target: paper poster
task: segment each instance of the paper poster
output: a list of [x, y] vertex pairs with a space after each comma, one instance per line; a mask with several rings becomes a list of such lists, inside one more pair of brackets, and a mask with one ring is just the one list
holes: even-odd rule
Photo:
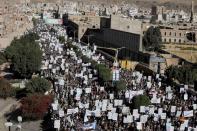
[[111, 120], [112, 120], [112, 112], [108, 112], [108, 119]]
[[184, 100], [188, 100], [188, 94], [186, 92], [184, 95]]
[[101, 111], [99, 110], [95, 110], [95, 117], [101, 117]]
[[145, 106], [140, 106], [140, 113], [145, 113]]
[[165, 120], [166, 118], [166, 113], [161, 113], [160, 117], [161, 117], [162, 120]]
[[184, 92], [186, 90], [184, 88], [180, 88], [180, 93]]
[[178, 111], [177, 110], [176, 117], [180, 117], [180, 116], [182, 112], [183, 111]]
[[152, 79], [152, 77], [150, 76], [148, 76], [148, 81], [151, 81]]
[[118, 113], [113, 113], [112, 116], [112, 120], [117, 121], [118, 117]]
[[141, 115], [140, 118], [140, 122], [142, 123], [146, 123], [148, 119], [148, 115]]
[[125, 105], [122, 109], [122, 114], [126, 114], [129, 113], [130, 110], [129, 107], [125, 107]]
[[197, 104], [193, 104], [193, 110], [196, 110], [197, 108]]
[[158, 121], [159, 117], [159, 115], [158, 114], [154, 114], [154, 121]]
[[64, 117], [64, 111], [63, 110], [59, 110], [59, 117]]
[[133, 121], [133, 116], [131, 115], [127, 115], [127, 119], [128, 123], [132, 123]]
[[127, 117], [123, 117], [123, 122], [124, 124], [128, 123], [128, 121]]
[[161, 115], [163, 111], [163, 108], [159, 108], [158, 111], [158, 115]]
[[60, 120], [55, 120], [54, 123], [54, 128], [59, 129], [60, 129]]
[[184, 89], [187, 90], [188, 90], [188, 85], [184, 85]]
[[138, 109], [133, 109], [133, 116], [134, 116], [138, 114]]
[[58, 104], [54, 103], [52, 103], [52, 107], [54, 111], [57, 111], [58, 109]]
[[171, 106], [171, 112], [174, 113], [176, 112], [176, 106]]
[[154, 107], [150, 107], [149, 110], [149, 114], [154, 114]]
[[171, 92], [171, 87], [169, 85], [167, 88], [166, 86], [166, 90], [167, 94], [169, 92]]
[[159, 79], [159, 76], [161, 75], [157, 74], [156, 75], [156, 79]]
[[191, 111], [184, 111], [184, 117], [193, 117], [193, 110], [189, 110]]
[[114, 94], [110, 94], [109, 93], [110, 99], [114, 99]]
[[151, 82], [147, 82], [147, 88], [150, 89], [152, 85], [152, 83]]
[[142, 122], [137, 122], [137, 128], [138, 130], [142, 130]]
[[103, 91], [104, 91], [104, 87], [100, 87], [100, 90]]
[[107, 110], [112, 110], [113, 106], [113, 105], [114, 104], [110, 103], [109, 102]]
[[129, 98], [129, 91], [126, 91], [125, 94], [125, 98]]
[[85, 88], [85, 93], [91, 93], [91, 88]]

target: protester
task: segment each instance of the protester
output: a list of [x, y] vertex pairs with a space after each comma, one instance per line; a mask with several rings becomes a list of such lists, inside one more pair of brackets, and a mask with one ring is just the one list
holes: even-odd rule
[[[42, 22], [33, 30], [38, 33], [40, 37], [39, 44], [43, 52], [42, 61], [41, 76], [49, 78], [54, 82], [54, 87], [55, 99], [51, 106], [51, 117], [54, 122], [54, 128], [67, 131], [75, 130], [122, 131], [140, 130], [155, 131], [161, 131], [168, 130], [166, 131], [181, 130], [197, 130], [197, 117], [196, 112], [197, 106], [196, 99], [196, 95], [191, 93], [186, 85], [176, 88], [172, 87], [161, 82], [161, 77], [158, 73], [156, 76], [145, 76], [141, 73], [137, 71], [127, 70], [122, 69], [120, 72], [120, 79], [125, 80], [127, 84], [127, 88], [123, 91], [117, 92], [114, 90], [108, 90], [108, 86], [102, 86], [98, 78], [97, 71], [91, 65], [91, 63], [86, 63], [82, 60], [82, 56], [77, 55], [74, 49], [66, 44], [60, 44], [58, 37], [61, 36], [65, 36], [66, 41], [67, 39], [66, 30], [60, 26], [47, 26]], [[98, 63], [102, 63], [107, 66], [111, 67], [113, 64], [107, 61], [101, 54], [97, 54], [95, 50], [91, 50], [86, 46], [84, 46], [79, 43], [73, 42], [73, 43], [82, 54], [95, 61]], [[147, 95], [150, 99], [151, 104], [148, 106], [142, 106], [138, 109], [133, 109], [132, 104], [134, 97], [142, 94]]]

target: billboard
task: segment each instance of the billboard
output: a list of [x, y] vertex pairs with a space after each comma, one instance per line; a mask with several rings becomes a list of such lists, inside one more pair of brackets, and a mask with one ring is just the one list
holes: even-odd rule
[[63, 24], [63, 23], [62, 19], [55, 19], [47, 18], [46, 20], [45, 18], [45, 23], [48, 24], [55, 25], [59, 25]]

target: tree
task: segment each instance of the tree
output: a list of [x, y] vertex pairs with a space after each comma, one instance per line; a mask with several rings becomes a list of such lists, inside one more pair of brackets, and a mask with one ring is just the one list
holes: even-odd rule
[[16, 38], [12, 41], [10, 46], [6, 48], [5, 52], [8, 59], [11, 59], [12, 64], [11, 67], [12, 71], [17, 75], [23, 78], [31, 78], [32, 74], [35, 72], [39, 71], [41, 64], [42, 51], [40, 49], [39, 44], [34, 41], [38, 38], [39, 38], [37, 34], [33, 33], [31, 33], [21, 37], [20, 39], [16, 39]]
[[51, 85], [48, 80], [44, 79], [45, 78], [36, 77], [32, 79], [26, 84], [27, 93], [28, 92], [29, 93], [39, 93], [43, 94], [50, 89]]
[[162, 42], [161, 35], [161, 33], [159, 27], [155, 27], [151, 26], [146, 32], [143, 38], [143, 46], [144, 46], [146, 50], [155, 51], [157, 51], [159, 48]]
[[115, 84], [116, 89], [119, 91], [125, 90], [126, 88], [126, 82], [123, 80], [119, 80], [121, 81], [116, 81]]
[[151, 104], [149, 97], [145, 95], [137, 95], [139, 96], [135, 96], [133, 99], [133, 106], [135, 109], [139, 109], [141, 105], [142, 106], [147, 106]]
[[0, 65], [6, 62], [7, 61], [5, 57], [5, 54], [1, 52], [0, 53]]
[[63, 43], [61, 44], [65, 43], [65, 37], [63, 36], [59, 36], [58, 38], [60, 43]]
[[0, 97], [6, 99], [8, 97], [14, 96], [15, 94], [15, 90], [14, 89], [8, 81], [4, 79], [1, 79], [0, 82]]
[[26, 97], [21, 100], [21, 104], [22, 104], [21, 106], [22, 116], [27, 119], [31, 119], [35, 120], [38, 119], [42, 119], [47, 112], [49, 107], [52, 102], [53, 98], [51, 95], [45, 95], [37, 94], [33, 94], [35, 95], [31, 95]]
[[176, 80], [181, 83], [186, 84], [193, 84], [195, 80], [196, 81], [197, 79], [197, 74], [196, 76], [197, 70], [195, 69], [194, 69], [190, 66], [180, 66], [182, 67], [175, 66], [171, 66], [169, 67], [165, 70], [165, 74], [169, 79]]
[[36, 26], [38, 22], [38, 18], [37, 20], [34, 16], [32, 19], [32, 21], [34, 26]]
[[97, 63], [96, 68], [98, 71], [99, 77], [105, 82], [107, 82], [111, 80], [112, 78], [111, 79], [112, 75], [111, 70], [108, 68], [103, 64], [98, 64]]

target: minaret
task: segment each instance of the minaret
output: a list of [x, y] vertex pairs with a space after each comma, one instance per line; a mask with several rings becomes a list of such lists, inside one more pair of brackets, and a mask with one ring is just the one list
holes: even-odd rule
[[193, 19], [194, 9], [194, 1], [192, 0], [191, 6], [191, 10], [190, 23], [193, 23]]

